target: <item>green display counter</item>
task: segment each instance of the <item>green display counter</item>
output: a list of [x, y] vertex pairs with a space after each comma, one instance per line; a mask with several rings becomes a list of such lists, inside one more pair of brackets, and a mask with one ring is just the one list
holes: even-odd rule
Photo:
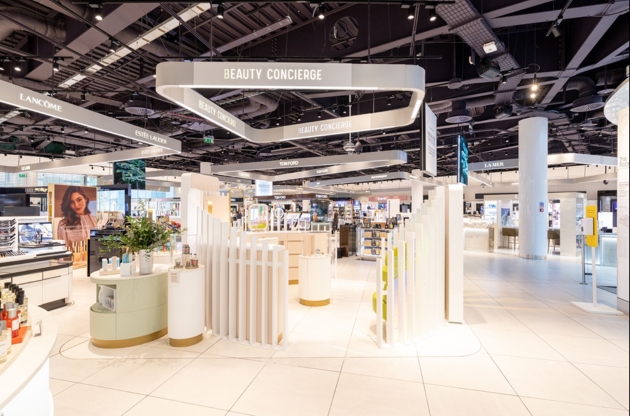
[[154, 265], [153, 273], [146, 275], [135, 274], [127, 277], [122, 277], [118, 274], [101, 276], [100, 271], [92, 273], [90, 277], [91, 282], [96, 283], [96, 303], [90, 307], [90, 334], [93, 345], [103, 348], [122, 348], [142, 344], [159, 338], [167, 334], [168, 308], [168, 288], [167, 279], [169, 265]]

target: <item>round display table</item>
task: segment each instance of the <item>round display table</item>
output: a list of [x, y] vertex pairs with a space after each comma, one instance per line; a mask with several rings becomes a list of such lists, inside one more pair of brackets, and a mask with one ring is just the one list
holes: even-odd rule
[[[57, 337], [57, 325], [52, 314], [36, 306], [29, 306], [29, 322], [31, 329], [25, 336], [22, 343], [12, 345], [11, 351], [6, 362], [0, 364], [0, 415], [9, 416], [46, 416], [54, 414], [53, 400], [49, 387], [49, 358]], [[42, 335], [34, 336], [33, 327], [38, 327]]]
[[168, 313], [168, 331], [170, 345], [177, 347], [184, 347], [196, 344], [202, 340], [205, 327], [205, 320], [204, 265], [194, 269], [171, 268], [169, 272], [168, 287], [168, 302], [170, 306]]
[[90, 307], [90, 333], [93, 345], [103, 348], [122, 348], [142, 344], [159, 338], [167, 334], [168, 285], [168, 265], [155, 265], [151, 274], [144, 275], [134, 274], [123, 278], [118, 274], [100, 276], [100, 271], [91, 274], [90, 281], [96, 284], [96, 296], [97, 302]]
[[331, 280], [331, 259], [330, 255], [319, 255], [309, 256], [299, 255], [299, 301], [302, 305], [309, 306], [324, 306], [330, 304]]

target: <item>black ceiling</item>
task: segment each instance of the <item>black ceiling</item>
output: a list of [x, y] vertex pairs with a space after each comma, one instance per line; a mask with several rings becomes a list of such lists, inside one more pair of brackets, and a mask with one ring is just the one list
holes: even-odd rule
[[[408, 7], [409, 3], [325, 3], [326, 17], [321, 21], [309, 3], [273, 2], [223, 2], [224, 19], [217, 17], [217, 7], [209, 9], [149, 44], [91, 75], [83, 71], [109, 54], [110, 44], [119, 47], [195, 3], [103, 2], [103, 21], [96, 20], [97, 8], [68, 0], [0, 0], [0, 78], [18, 84], [182, 140], [183, 154], [149, 161], [150, 167], [198, 171], [199, 162], [230, 163], [258, 160], [341, 154], [348, 135], [264, 145], [257, 145], [236, 137], [165, 100], [154, 91], [155, 64], [169, 60], [211, 59], [236, 60], [339, 62], [419, 65], [426, 69], [427, 102], [438, 116], [439, 175], [455, 172], [455, 137], [463, 133], [470, 147], [471, 162], [518, 157], [518, 120], [531, 116], [546, 116], [550, 120], [549, 153], [572, 152], [615, 156], [616, 152], [616, 128], [605, 121], [601, 105], [608, 95], [626, 76], [629, 40], [628, 1], [574, 0], [557, 26], [559, 36], [545, 35], [567, 1], [461, 0]], [[253, 125], [263, 128], [294, 122], [331, 118], [407, 105], [409, 96], [401, 92], [325, 91], [231, 91], [204, 90], [200, 92]], [[1, 123], [0, 146], [4, 152], [60, 158], [139, 146], [109, 135], [85, 131], [81, 126], [64, 126], [62, 122], [32, 113], [23, 113]], [[363, 151], [418, 149], [418, 125], [351, 136], [363, 143]], [[500, 50], [486, 57], [497, 64], [502, 75], [492, 79], [480, 77], [479, 67], [483, 65], [481, 44], [494, 39]], [[229, 49], [224, 46], [288, 17], [292, 20], [287, 26]], [[411, 150], [405, 170], [415, 169], [420, 152]], [[87, 77], [66, 89], [59, 85], [79, 73]], [[530, 86], [536, 81], [540, 89], [532, 100]], [[465, 115], [460, 123], [447, 122], [447, 117]], [[214, 135], [214, 144], [203, 143], [204, 135]], [[19, 57], [24, 58], [20, 73], [14, 69]], [[0, 117], [14, 109], [2, 105]], [[60, 71], [52, 71], [54, 61]], [[434, 12], [438, 19], [429, 21]]]

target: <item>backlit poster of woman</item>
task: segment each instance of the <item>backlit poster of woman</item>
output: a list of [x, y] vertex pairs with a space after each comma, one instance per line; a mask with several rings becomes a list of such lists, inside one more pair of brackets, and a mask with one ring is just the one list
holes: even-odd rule
[[55, 189], [54, 222], [56, 226], [56, 239], [65, 241], [69, 251], [73, 253], [74, 267], [80, 267], [85, 265], [87, 261], [87, 244], [90, 234], [90, 230], [96, 228], [96, 218], [92, 214], [96, 209], [96, 188], [90, 187], [55, 185]]

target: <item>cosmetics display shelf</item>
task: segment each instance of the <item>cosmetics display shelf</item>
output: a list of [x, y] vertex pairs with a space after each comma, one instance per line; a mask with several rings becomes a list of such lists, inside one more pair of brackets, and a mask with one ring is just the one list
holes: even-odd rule
[[39, 307], [29, 306], [29, 326], [41, 329], [39, 336], [34, 336], [33, 331], [29, 330], [22, 343], [13, 345], [7, 361], [0, 366], [0, 414], [11, 415], [47, 415], [52, 414], [53, 404], [49, 388], [49, 357], [57, 337], [57, 325], [52, 314]]
[[56, 259], [51, 259], [43, 260], [35, 258], [28, 261], [21, 261], [0, 267], [0, 284], [4, 285], [5, 282], [9, 282], [19, 285], [23, 288], [28, 299], [31, 305], [41, 305], [48, 310], [64, 306], [70, 301], [72, 293], [72, 262]]
[[[361, 234], [359, 247], [361, 258], [368, 258], [375, 259], [381, 256], [381, 250], [387, 248], [387, 242], [388, 234], [390, 230], [385, 228], [361, 228]], [[384, 246], [382, 241], [383, 237], [385, 239]]]

